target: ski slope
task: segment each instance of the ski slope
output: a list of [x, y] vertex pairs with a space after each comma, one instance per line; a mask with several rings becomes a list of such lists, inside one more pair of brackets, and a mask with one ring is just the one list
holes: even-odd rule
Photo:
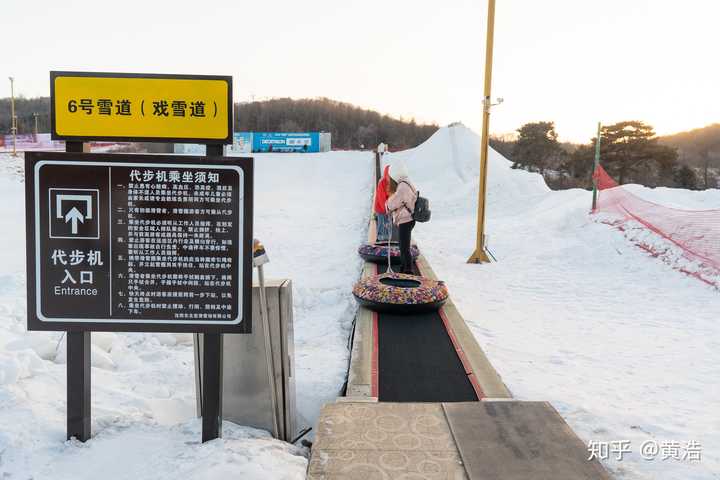
[[[509, 168], [511, 164], [493, 150], [489, 159], [487, 226], [489, 245], [499, 262], [481, 266], [466, 264], [475, 242], [479, 141], [476, 135], [462, 126], [441, 130], [419, 148], [390, 155], [389, 162], [404, 160], [419, 190], [431, 200], [432, 222], [416, 225], [414, 235], [439, 277], [447, 281], [452, 296], [484, 350], [514, 395], [521, 400], [549, 400], [585, 442], [630, 440], [633, 453], [605, 463], [619, 479], [716, 479], [720, 473], [720, 292], [675, 270], [630, 243], [620, 232], [589, 217], [591, 194], [583, 190], [550, 191], [539, 175]], [[633, 193], [656, 202], [682, 208], [720, 208], [720, 191], [694, 192], [677, 189], [650, 189], [631, 185]], [[647, 462], [638, 455], [642, 443], [649, 440], [661, 442], [697, 440], [702, 446], [702, 462], [655, 459]]]

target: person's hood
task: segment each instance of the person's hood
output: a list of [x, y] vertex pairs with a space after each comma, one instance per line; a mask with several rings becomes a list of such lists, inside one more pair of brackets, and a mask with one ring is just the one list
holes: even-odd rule
[[404, 163], [405, 162], [400, 161], [396, 161], [390, 165], [389, 174], [391, 178], [397, 182], [408, 177], [408, 173], [407, 168]]

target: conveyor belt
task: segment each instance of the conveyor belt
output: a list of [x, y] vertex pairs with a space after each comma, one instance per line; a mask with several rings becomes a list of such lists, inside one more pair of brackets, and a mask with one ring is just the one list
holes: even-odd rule
[[[380, 401], [397, 402], [444, 402], [477, 401], [478, 397], [457, 354], [439, 313], [432, 312], [413, 316], [386, 314], [378, 314], [377, 342], [378, 374], [378, 396]], [[379, 267], [379, 271], [386, 271], [386, 265]]]

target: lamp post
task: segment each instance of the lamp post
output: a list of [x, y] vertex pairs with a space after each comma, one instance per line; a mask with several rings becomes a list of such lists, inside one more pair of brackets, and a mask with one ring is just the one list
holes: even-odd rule
[[489, 140], [489, 127], [490, 109], [493, 105], [491, 101], [492, 64], [494, 31], [495, 0], [488, 0], [487, 36], [486, 41], [485, 70], [483, 108], [483, 121], [481, 139], [480, 164], [480, 174], [478, 198], [476, 246], [474, 252], [468, 260], [468, 263], [490, 263], [485, 244], [485, 212], [487, 181], [487, 172]]
[[34, 123], [34, 132], [33, 130], [34, 136], [34, 142], [38, 142], [38, 115], [37, 113], [33, 113]]
[[13, 136], [13, 150], [12, 155], [17, 157], [16, 148], [17, 124], [17, 120], [15, 112], [14, 95], [14, 77], [9, 77], [10, 82], [11, 86], [11, 132]]

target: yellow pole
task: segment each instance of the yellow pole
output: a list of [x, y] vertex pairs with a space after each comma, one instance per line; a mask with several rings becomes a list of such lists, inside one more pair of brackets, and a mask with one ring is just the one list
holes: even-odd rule
[[481, 140], [480, 163], [480, 178], [478, 198], [477, 225], [477, 233], [475, 250], [471, 257], [468, 259], [468, 263], [488, 263], [490, 260], [486, 252], [485, 247], [484, 231], [485, 227], [485, 206], [487, 183], [487, 163], [489, 143], [489, 122], [491, 102], [492, 63], [494, 30], [495, 0], [488, 0], [487, 37], [486, 43], [485, 66], [484, 92], [483, 107], [483, 120]]
[[13, 150], [12, 155], [17, 157], [16, 148], [17, 123], [15, 112], [14, 95], [14, 77], [9, 77], [11, 85], [11, 129], [13, 137]]

